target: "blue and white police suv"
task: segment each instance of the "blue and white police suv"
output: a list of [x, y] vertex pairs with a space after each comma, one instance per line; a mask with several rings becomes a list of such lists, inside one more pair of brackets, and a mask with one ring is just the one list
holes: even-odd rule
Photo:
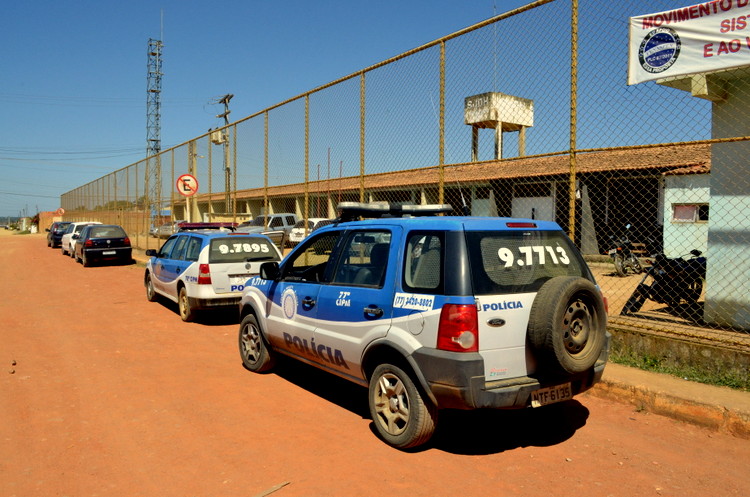
[[235, 313], [247, 280], [258, 274], [262, 262], [281, 261], [281, 253], [269, 238], [260, 234], [234, 233], [230, 231], [233, 227], [233, 223], [181, 223], [181, 231], [169, 237], [158, 251], [152, 249], [145, 252], [150, 258], [147, 263], [144, 278], [147, 300], [154, 301], [161, 295], [177, 303], [182, 321], [194, 320], [197, 310], [224, 306]]
[[451, 206], [394, 206], [379, 204], [342, 203], [339, 207], [340, 219], [333, 224], [315, 231], [282, 261], [261, 264], [259, 276], [248, 281], [240, 306], [239, 350], [245, 368], [257, 372], [269, 370], [280, 353], [367, 387], [370, 412], [377, 432], [388, 444], [401, 449], [426, 443], [435, 431], [439, 409], [535, 408], [567, 400], [593, 386], [601, 378], [608, 356], [610, 336], [606, 330], [605, 300], [580, 252], [556, 223], [536, 220], [435, 215], [453, 213]]

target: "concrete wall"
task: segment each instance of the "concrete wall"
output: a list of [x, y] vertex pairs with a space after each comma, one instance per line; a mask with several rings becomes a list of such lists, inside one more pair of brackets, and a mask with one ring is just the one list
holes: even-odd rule
[[[711, 197], [708, 243], [708, 262], [705, 311], [704, 318], [708, 323], [750, 329], [750, 215], [750, 181], [750, 142], [715, 143], [712, 148]], [[736, 78], [727, 83], [727, 99], [713, 104], [713, 134], [714, 138], [745, 136], [750, 135], [750, 119], [738, 109], [750, 109], [750, 78]]]
[[677, 257], [685, 255], [693, 249], [698, 249], [708, 256], [708, 223], [704, 221], [688, 222], [673, 222], [673, 204], [708, 204], [710, 199], [710, 174], [691, 174], [689, 175], [669, 175], [665, 177], [664, 201], [663, 210], [664, 229], [663, 236], [664, 252], [667, 257]]
[[711, 344], [692, 339], [674, 336], [667, 336], [640, 330], [629, 329], [610, 325], [609, 330], [612, 335], [611, 358], [625, 362], [647, 360], [658, 366], [677, 369], [689, 366], [694, 372], [711, 377], [733, 379], [742, 384], [748, 384], [750, 371], [750, 353], [746, 350], [728, 346], [722, 346], [718, 343]]

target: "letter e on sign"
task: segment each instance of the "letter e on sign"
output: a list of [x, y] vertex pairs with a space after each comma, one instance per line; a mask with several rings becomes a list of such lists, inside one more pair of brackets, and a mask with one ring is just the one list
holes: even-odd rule
[[192, 196], [196, 194], [198, 190], [198, 183], [197, 179], [193, 176], [189, 174], [183, 174], [177, 179], [176, 186], [178, 192], [182, 195], [187, 197]]

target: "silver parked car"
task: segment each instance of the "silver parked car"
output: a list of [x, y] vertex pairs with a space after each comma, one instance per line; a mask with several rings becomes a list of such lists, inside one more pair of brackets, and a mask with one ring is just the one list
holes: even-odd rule
[[173, 234], [179, 231], [180, 224], [184, 223], [184, 220], [175, 221], [163, 224], [157, 228], [155, 236], [158, 238], [167, 238]]

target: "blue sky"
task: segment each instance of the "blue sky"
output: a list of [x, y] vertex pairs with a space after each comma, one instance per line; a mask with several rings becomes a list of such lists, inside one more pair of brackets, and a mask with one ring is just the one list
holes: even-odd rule
[[[141, 1], [6, 1], [0, 23], [0, 218], [58, 209], [61, 195], [146, 157], [147, 49], [150, 37], [164, 41], [161, 125], [163, 151], [224, 125], [218, 98], [232, 92], [230, 122], [236, 122], [274, 105], [489, 18], [532, 2], [522, 0], [299, 1], [228, 0], [220, 3], [168, 0], [162, 3]], [[447, 44], [446, 107], [446, 163], [470, 161], [470, 136], [463, 122], [464, 97], [496, 90], [534, 100], [536, 125], [527, 132], [527, 154], [556, 152], [568, 147], [569, 99], [569, 0], [559, 0]], [[627, 87], [627, 17], [690, 4], [676, 0], [630, 0], [626, 2], [579, 1], [578, 148], [593, 148], [710, 138], [710, 103], [652, 82]], [[367, 155], [368, 173], [437, 164], [437, 48], [410, 58], [405, 72], [398, 63], [367, 74], [368, 130]], [[359, 171], [359, 136], [345, 123], [358, 116], [359, 90], [357, 80], [317, 94], [311, 104], [311, 122], [326, 122], [311, 135], [310, 166], [325, 164], [333, 148], [332, 164], [343, 164], [344, 177]], [[292, 131], [301, 125], [305, 106], [298, 100], [274, 112], [271, 136], [273, 185], [302, 180], [302, 133]], [[262, 147], [246, 147], [238, 152], [238, 189], [261, 186]], [[492, 141], [484, 131], [478, 159], [491, 159]], [[263, 138], [249, 121], [241, 128], [245, 141]], [[503, 146], [513, 150], [516, 133], [506, 133]], [[206, 170], [199, 162], [199, 178]]]
[[222, 107], [212, 104], [219, 96], [233, 92], [230, 121], [236, 121], [269, 106], [500, 13], [528, 3], [520, 0], [315, 1], [163, 1], [31, 1], [5, 3], [0, 21], [0, 149], [0, 217], [57, 209], [60, 194], [145, 157], [146, 126], [147, 46], [149, 38], [163, 38], [162, 149], [170, 148], [223, 123], [215, 117]]

